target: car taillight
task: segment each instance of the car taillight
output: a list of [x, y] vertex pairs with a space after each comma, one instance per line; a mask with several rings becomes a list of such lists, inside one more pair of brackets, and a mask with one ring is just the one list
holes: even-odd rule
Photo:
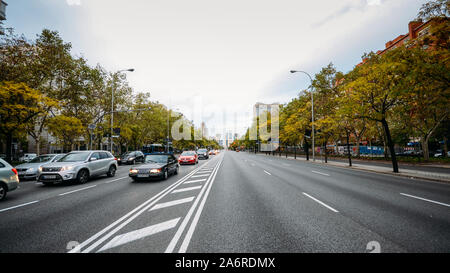
[[11, 170], [16, 174], [14, 175], [18, 175], [18, 173], [16, 169], [14, 168]]

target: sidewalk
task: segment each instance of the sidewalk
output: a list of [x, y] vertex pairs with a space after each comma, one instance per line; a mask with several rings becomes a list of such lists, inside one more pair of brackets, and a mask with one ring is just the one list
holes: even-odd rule
[[[332, 166], [346, 168], [350, 168], [360, 170], [370, 171], [378, 173], [414, 178], [424, 179], [442, 182], [446, 182], [450, 183], [450, 174], [437, 172], [432, 172], [420, 171], [408, 169], [402, 169], [400, 165], [399, 169], [399, 173], [395, 173], [392, 171], [392, 167], [373, 166], [371, 165], [352, 162], [352, 167], [348, 166], [348, 162], [343, 162], [329, 161], [326, 163], [322, 160], [316, 158], [316, 161], [314, 161], [310, 158], [309, 162], [315, 164], [326, 164]], [[288, 156], [287, 159], [291, 160], [297, 160], [306, 161], [306, 158], [302, 157], [297, 157], [296, 159], [292, 156]], [[274, 157], [271, 155], [261, 154], [259, 153], [258, 155], [270, 157]], [[284, 155], [280, 157], [276, 156], [277, 157], [286, 159]]]

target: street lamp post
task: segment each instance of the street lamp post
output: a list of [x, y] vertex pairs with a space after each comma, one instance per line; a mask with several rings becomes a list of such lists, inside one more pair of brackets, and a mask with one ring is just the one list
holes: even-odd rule
[[[113, 125], [114, 117], [113, 119], [114, 109], [114, 94], [116, 85], [115, 84], [115, 80], [113, 83], [112, 93], [111, 110], [111, 122], [110, 139], [110, 152], [113, 153]], [[132, 68], [130, 69], [120, 70], [116, 73], [125, 72], [132, 72], [135, 70]]]
[[312, 117], [312, 149], [313, 161], [315, 161], [315, 139], [314, 120], [314, 100], [313, 91], [312, 87], [313, 83], [312, 77], [306, 72], [302, 71], [292, 70], [289, 72], [294, 73], [302, 73], [306, 74], [309, 78], [311, 82], [311, 99], [312, 107], [311, 105]]

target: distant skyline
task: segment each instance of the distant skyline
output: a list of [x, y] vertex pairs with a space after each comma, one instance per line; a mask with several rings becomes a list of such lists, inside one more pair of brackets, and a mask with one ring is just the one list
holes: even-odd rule
[[5, 26], [15, 28], [16, 32], [32, 40], [45, 28], [59, 31], [63, 39], [73, 45], [72, 53], [76, 56], [84, 56], [92, 66], [99, 63], [110, 71], [133, 67], [136, 71], [127, 75], [130, 84], [136, 92], [150, 92], [152, 100], [160, 101], [173, 109], [178, 108], [199, 127], [204, 120], [211, 136], [230, 132], [242, 135], [251, 120], [252, 108], [255, 103], [288, 102], [309, 85], [309, 79], [302, 75], [288, 73], [292, 69], [306, 70], [312, 75], [332, 61], [339, 71], [347, 72], [360, 62], [363, 53], [383, 49], [386, 42], [407, 32], [407, 23], [414, 19], [425, 0], [343, 0], [301, 1], [289, 0], [281, 1], [247, 0], [212, 1], [208, 0], [174, 1], [134, 0], [129, 1], [105, 0], [6, 0], [7, 5]]

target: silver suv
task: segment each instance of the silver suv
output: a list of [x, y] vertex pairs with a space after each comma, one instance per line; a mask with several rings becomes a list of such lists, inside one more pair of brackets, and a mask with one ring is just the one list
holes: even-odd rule
[[74, 181], [81, 184], [87, 182], [90, 177], [102, 175], [106, 174], [109, 178], [115, 175], [118, 165], [116, 159], [110, 152], [104, 151], [73, 151], [63, 157], [56, 162], [47, 164], [39, 168], [38, 181], [43, 183], [45, 185], [64, 182]]

